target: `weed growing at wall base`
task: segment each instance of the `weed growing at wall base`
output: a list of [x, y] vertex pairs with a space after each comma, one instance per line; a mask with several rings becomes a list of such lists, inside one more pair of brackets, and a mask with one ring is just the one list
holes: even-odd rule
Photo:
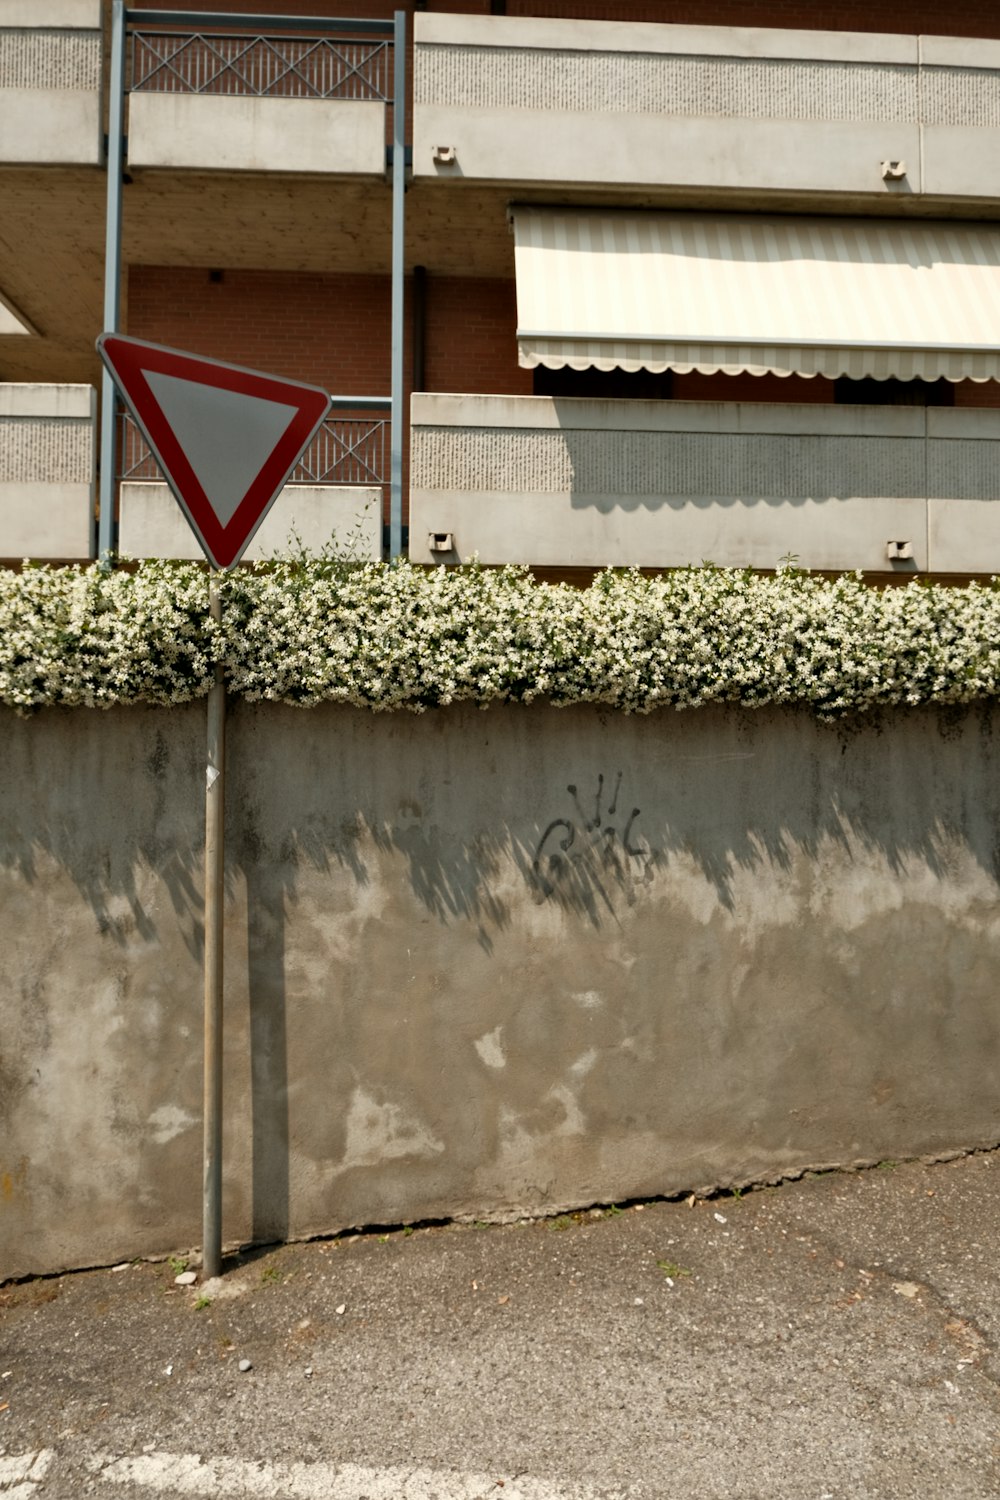
[[721, 702], [747, 705], [800, 704], [827, 720], [888, 705], [962, 704], [1000, 695], [1000, 589], [995, 582], [958, 588], [922, 583], [877, 591], [855, 574], [827, 581], [790, 568], [771, 576], [702, 566], [648, 578], [632, 571], [601, 573], [587, 590], [536, 582], [526, 569], [436, 568], [301, 557], [224, 576], [224, 622], [219, 630], [208, 617], [206, 572], [196, 564], [144, 563], [133, 572], [30, 567], [0, 576], [0, 702], [22, 713], [45, 707], [183, 703], [207, 693], [216, 659], [224, 661], [230, 692], [247, 698], [305, 706], [334, 701], [378, 711], [506, 702], [592, 703], [632, 713]]

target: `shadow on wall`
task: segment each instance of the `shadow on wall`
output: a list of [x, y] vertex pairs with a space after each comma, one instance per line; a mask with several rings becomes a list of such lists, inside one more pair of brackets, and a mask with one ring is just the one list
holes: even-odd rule
[[[944, 879], [960, 842], [992, 878], [1000, 878], [1000, 716], [991, 706], [887, 711], [833, 726], [819, 724], [805, 710], [714, 708], [630, 717], [587, 706], [556, 710], [542, 704], [482, 711], [457, 707], [422, 714], [373, 715], [339, 707], [299, 708], [230, 704], [226, 898], [232, 901], [243, 881], [259, 918], [252, 935], [253, 966], [278, 972], [283, 960], [282, 912], [294, 902], [301, 867], [370, 886], [374, 854], [403, 858], [415, 900], [437, 921], [472, 921], [486, 950], [513, 919], [502, 867], [511, 860], [534, 903], [553, 902], [594, 929], [617, 922], [642, 888], [679, 855], [691, 861], [731, 912], [735, 876], [765, 866], [787, 869], [793, 857], [817, 858], [823, 845], [837, 845], [853, 860], [864, 849], [898, 875], [916, 860]], [[0, 785], [0, 867], [35, 887], [42, 853], [70, 876], [105, 938], [117, 947], [156, 941], [161, 919], [144, 898], [141, 874], [153, 872], [169, 895], [173, 918], [193, 961], [202, 959], [203, 704], [174, 709], [50, 710], [22, 722], [6, 714], [7, 774]]]
[[[609, 443], [607, 432], [563, 426], [556, 437], [564, 452], [550, 462], [567, 470], [560, 476], [569, 491], [573, 508], [604, 513], [666, 510], [675, 513], [689, 506], [701, 510], [767, 507], [772, 510], [864, 498], [924, 497], [926, 490], [926, 444], [921, 413], [919, 433], [867, 433], [859, 416], [857, 436], [826, 432], [782, 433], [679, 431], [663, 432], [619, 431]], [[949, 475], [951, 487], [961, 483], [958, 474]]]
[[[505, 985], [529, 966], [536, 981], [553, 984], [571, 944], [580, 969], [632, 931], [638, 912], [685, 932], [681, 919], [742, 929], [754, 900], [776, 900], [794, 884], [790, 922], [810, 922], [829, 905], [830, 884], [860, 876], [859, 904], [877, 881], [882, 911], [911, 901], [944, 912], [948, 885], [978, 883], [994, 901], [1000, 866], [1000, 710], [900, 711], [839, 728], [820, 726], [805, 711], [717, 709], [628, 717], [588, 707], [454, 708], [418, 715], [236, 703], [231, 707], [227, 801], [227, 972], [247, 989], [252, 1155], [252, 1237], [259, 1241], [284, 1238], [289, 1230], [289, 1011], [312, 1003], [336, 965], [336, 1005], [364, 1005], [402, 992], [411, 948], [428, 973], [437, 965], [460, 992], [469, 944]], [[5, 775], [0, 786], [0, 874], [5, 890], [5, 948], [22, 988], [72, 973], [79, 980], [81, 1009], [113, 970], [122, 1007], [146, 1002], [158, 986], [188, 995], [187, 1010], [198, 1011], [202, 949], [203, 704], [173, 710], [47, 711], [26, 722], [5, 718]], [[66, 876], [93, 916], [89, 938], [67, 899]], [[447, 950], [444, 936], [462, 930], [468, 946]], [[539, 922], [551, 952], [539, 957]]]

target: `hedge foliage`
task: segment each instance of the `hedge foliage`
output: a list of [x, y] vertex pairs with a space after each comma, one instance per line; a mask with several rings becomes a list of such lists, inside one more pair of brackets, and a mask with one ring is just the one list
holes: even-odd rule
[[305, 558], [224, 576], [222, 628], [209, 619], [207, 573], [195, 564], [144, 563], [134, 571], [35, 567], [0, 575], [0, 701], [23, 713], [43, 707], [183, 703], [207, 692], [216, 660], [222, 659], [232, 694], [305, 706], [333, 700], [377, 710], [545, 699], [556, 705], [587, 702], [630, 712], [696, 707], [711, 702], [806, 705], [826, 719], [891, 704], [953, 704], [995, 698], [1000, 688], [1000, 590], [994, 583], [957, 588], [923, 583], [873, 590], [852, 574], [830, 582], [790, 568], [773, 576], [703, 566], [648, 578], [633, 571], [601, 573], [587, 590], [535, 581], [525, 569], [437, 568]]

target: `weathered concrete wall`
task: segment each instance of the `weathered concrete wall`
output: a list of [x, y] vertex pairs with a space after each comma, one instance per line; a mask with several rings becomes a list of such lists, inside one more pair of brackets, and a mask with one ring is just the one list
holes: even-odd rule
[[[417, 178], [562, 185], [583, 184], [774, 193], [848, 193], [868, 200], [925, 193], [949, 200], [996, 197], [1000, 187], [996, 142], [1000, 45], [996, 41], [936, 36], [417, 13], [415, 17], [413, 166]], [[904, 162], [901, 179], [882, 179], [882, 162]], [[442, 160], [436, 148], [451, 147], [454, 154]]]
[[6, 0], [0, 11], [0, 163], [97, 164], [101, 161], [101, 71], [102, 65], [101, 0]]
[[[813, 570], [913, 571], [994, 573], [1000, 565], [1000, 412], [957, 409], [609, 400], [416, 393], [412, 399], [410, 558], [419, 562], [456, 562], [476, 554], [485, 562], [549, 565], [669, 567], [700, 564], [773, 568], [789, 553]], [[428, 549], [431, 533], [452, 533], [455, 551], [441, 558]], [[901, 565], [887, 559], [889, 541], [908, 542], [913, 557]]]
[[333, 175], [358, 173], [381, 178], [385, 169], [385, 107], [380, 101], [267, 98], [176, 93], [135, 92], [129, 97], [129, 165], [239, 171], [320, 172]]
[[[235, 705], [229, 744], [225, 1185], [226, 1240], [298, 1235], [355, 1223], [534, 1210], [760, 1178], [801, 1168], [971, 1147], [1000, 1140], [1000, 907], [1000, 711], [908, 712], [850, 732], [817, 726], [804, 712], [714, 710], [627, 718], [583, 707], [441, 711], [421, 716]], [[0, 1277], [184, 1246], [200, 1241], [201, 851], [204, 705], [182, 709], [55, 712], [1, 720], [5, 773], [0, 783]]]
[[[382, 489], [378, 486], [344, 486], [289, 484], [282, 490], [242, 556], [248, 561], [284, 556], [296, 544], [318, 553], [330, 545], [361, 560], [382, 558]], [[134, 558], [202, 559], [204, 555], [179, 505], [165, 483], [145, 480], [123, 482], [120, 488], [119, 553]]]
[[96, 390], [90, 385], [2, 383], [0, 387], [0, 558], [84, 560], [93, 556], [96, 477]]

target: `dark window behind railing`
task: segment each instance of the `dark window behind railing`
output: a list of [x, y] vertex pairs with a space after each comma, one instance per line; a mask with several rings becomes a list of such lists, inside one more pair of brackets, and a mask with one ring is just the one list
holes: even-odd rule
[[136, 30], [131, 33], [131, 91], [265, 97], [392, 101], [392, 47], [388, 41], [356, 40], [320, 36], [187, 33]]
[[[385, 486], [388, 482], [389, 418], [370, 416], [358, 417], [331, 412], [290, 476], [289, 483], [324, 486]], [[161, 471], [143, 436], [129, 413], [121, 410], [118, 414], [117, 477], [119, 481], [163, 481]]]

